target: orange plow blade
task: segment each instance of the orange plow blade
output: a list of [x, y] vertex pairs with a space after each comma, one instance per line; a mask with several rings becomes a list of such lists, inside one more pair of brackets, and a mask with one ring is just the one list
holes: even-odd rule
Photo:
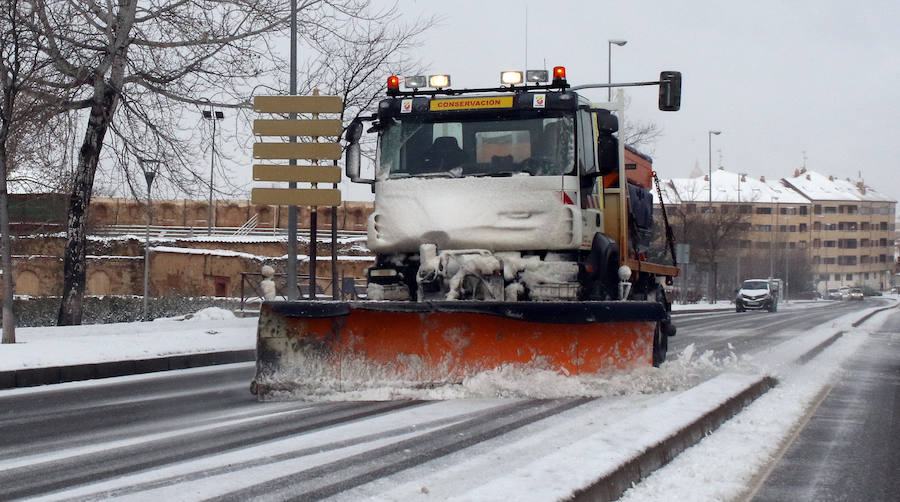
[[553, 370], [568, 375], [651, 365], [654, 339], [658, 322], [668, 317], [661, 305], [655, 302], [566, 302], [544, 303], [472, 302], [266, 302], [261, 309], [257, 341], [257, 373], [252, 389], [262, 399], [302, 398], [304, 394], [325, 387], [347, 390], [386, 384], [419, 385], [454, 383], [479, 373], [513, 365]]

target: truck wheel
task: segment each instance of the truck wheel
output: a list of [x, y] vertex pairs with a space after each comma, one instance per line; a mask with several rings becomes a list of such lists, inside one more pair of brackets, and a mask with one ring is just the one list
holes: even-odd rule
[[654, 367], [659, 367], [666, 359], [668, 343], [668, 338], [660, 327], [660, 323], [656, 323], [653, 346], [653, 358], [652, 363]]

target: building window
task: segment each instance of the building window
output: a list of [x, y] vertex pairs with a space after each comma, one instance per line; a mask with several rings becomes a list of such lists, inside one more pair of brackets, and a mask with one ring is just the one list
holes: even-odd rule
[[822, 214], [822, 206], [818, 204], [814, 205], [814, 214], [818, 215], [821, 214]]
[[795, 225], [789, 225], [788, 229], [790, 233], [791, 232], [797, 232], [797, 226]]
[[837, 214], [837, 208], [833, 206], [825, 206], [824, 209], [824, 213], [827, 214]]
[[826, 265], [828, 265], [835, 264], [836, 260], [834, 257], [826, 257], [823, 259], [823, 263]]
[[778, 229], [779, 232], [787, 232], [787, 225], [780, 225]]
[[706, 214], [713, 214], [716, 212], [716, 208], [712, 206], [701, 206], [701, 213]]
[[749, 214], [753, 211], [751, 210], [753, 209], [751, 205], [741, 205], [740, 208], [740, 214]]
[[804, 223], [801, 223], [799, 226], [799, 231], [804, 233], [808, 231], [808, 225]]
[[830, 240], [826, 240], [824, 243], [824, 247], [829, 248], [837, 247], [836, 246], [836, 241]]
[[857, 239], [838, 239], [838, 247], [842, 249], [857, 249]]
[[821, 240], [819, 239], [814, 239], [813, 242], [813, 248], [820, 248], [821, 246]]
[[808, 242], [804, 240], [800, 240], [802, 241], [799, 241], [798, 245], [800, 249], [807, 249], [808, 247]]
[[692, 214], [696, 212], [696, 205], [694, 204], [687, 204], [683, 207], [685, 207], [685, 212], [688, 214]]
[[814, 222], [813, 226], [813, 230], [817, 232], [821, 231], [822, 230], [822, 226], [821, 222]]
[[800, 206], [799, 209], [799, 214], [802, 215], [808, 215], [808, 207], [806, 206]]
[[848, 273], [847, 275], [846, 273], [846, 280], [848, 281], [852, 281], [853, 279], [853, 275], [852, 273]]

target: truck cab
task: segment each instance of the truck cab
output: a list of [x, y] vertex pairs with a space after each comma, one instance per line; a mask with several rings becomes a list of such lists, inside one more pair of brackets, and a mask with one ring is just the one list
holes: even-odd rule
[[[443, 299], [559, 301], [626, 299], [633, 291], [622, 292], [620, 282], [634, 282], [629, 264], [637, 264], [649, 244], [653, 201], [647, 187], [618, 183], [625, 179], [623, 146], [616, 136], [624, 109], [622, 97], [613, 102], [594, 104], [567, 85], [564, 67], [555, 67], [551, 85], [513, 83], [506, 87], [466, 91], [445, 89], [400, 91], [397, 77], [388, 80], [388, 97], [380, 101], [369, 131], [378, 133], [374, 180], [359, 179], [358, 160], [352, 160], [353, 137], [348, 148], [348, 176], [354, 181], [372, 184], [376, 203], [368, 223], [368, 246], [376, 255], [376, 265], [368, 270], [369, 298], [419, 301]], [[632, 298], [644, 299], [677, 273], [675, 267], [663, 267], [668, 275], [645, 272]], [[617, 180], [604, 187], [604, 175]], [[351, 134], [359, 137], [361, 125]]]

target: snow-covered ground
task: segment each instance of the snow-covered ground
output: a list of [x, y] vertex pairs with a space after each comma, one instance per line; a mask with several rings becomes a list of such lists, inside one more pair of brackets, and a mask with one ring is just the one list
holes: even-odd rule
[[256, 318], [237, 318], [229, 311], [211, 306], [194, 314], [189, 318], [181, 317], [144, 322], [87, 325], [64, 327], [26, 327], [16, 329], [16, 344], [0, 344], [0, 371], [150, 358], [184, 354], [253, 349], [256, 341]]
[[[867, 341], [868, 333], [879, 328], [891, 311], [879, 314], [858, 329], [850, 326], [863, 312], [850, 313], [811, 330], [792, 332], [783, 342], [753, 356], [733, 355], [718, 358], [689, 346], [658, 369], [647, 368], [624, 375], [563, 378], [541, 373], [491, 372], [474, 378], [457, 389], [373, 390], [371, 395], [343, 396], [356, 399], [413, 398], [469, 398], [439, 401], [408, 412], [403, 424], [414, 428], [398, 438], [410, 437], [453, 424], [466, 413], [503, 401], [525, 397], [600, 396], [597, 400], [455, 453], [344, 492], [340, 500], [408, 500], [427, 496], [430, 500], [549, 500], [567, 497], [643, 450], [663, 440], [707, 410], [714, 408], [763, 374], [775, 376], [780, 384], [714, 433], [625, 494], [625, 500], [730, 500], [745, 494], [819, 396], [840, 373], [840, 363]], [[21, 344], [0, 347], [0, 370], [49, 364], [53, 365], [165, 354], [253, 348], [256, 319], [233, 319], [226, 312], [215, 309], [203, 311], [191, 319], [68, 328], [25, 328], [18, 331]], [[173, 486], [168, 495], [190, 493], [211, 497], [317, 464], [383, 446], [384, 440], [368, 442], [373, 430], [393, 430], [398, 422], [371, 420], [316, 432], [303, 438], [302, 445], [341, 439], [355, 446], [256, 468], [253, 476], [192, 477], [191, 487]], [[297, 439], [287, 438], [267, 444], [107, 481], [100, 486], [77, 488], [57, 496], [79, 496], [156, 479], [215, 469], [258, 458], [262, 462], [276, 451], [297, 449]], [[815, 358], [815, 364], [797, 365], [795, 359], [839, 331], [845, 335]], [[64, 385], [75, 386], [94, 385], [93, 381]], [[33, 392], [22, 389], [4, 392]]]

